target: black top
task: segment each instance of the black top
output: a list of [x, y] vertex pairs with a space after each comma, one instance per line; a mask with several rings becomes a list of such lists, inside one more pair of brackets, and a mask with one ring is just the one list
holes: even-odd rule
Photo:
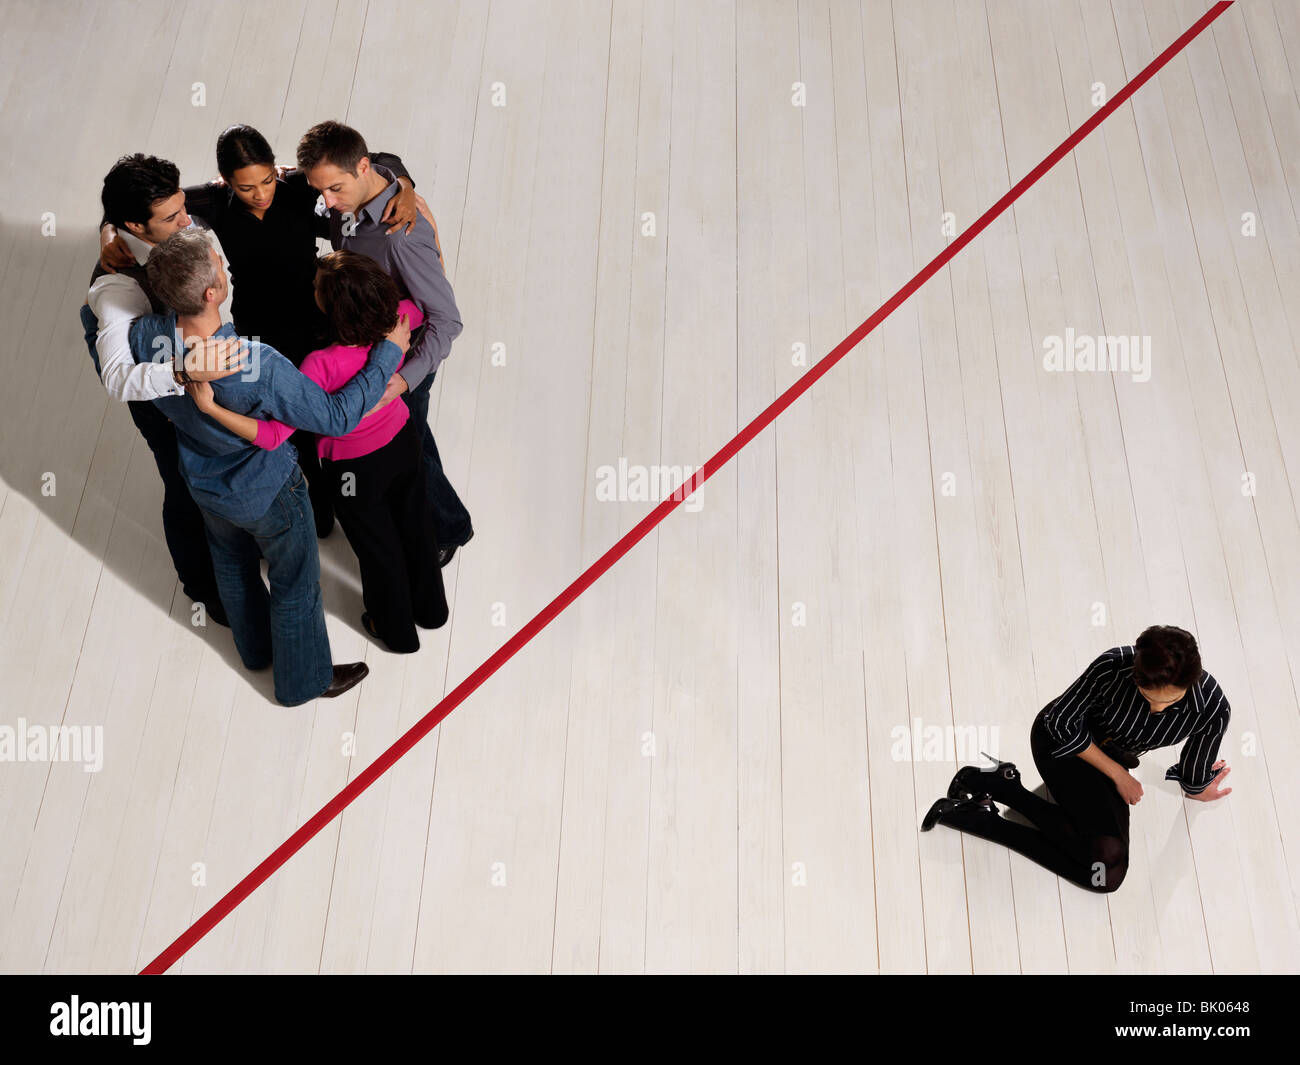
[[[324, 319], [315, 303], [313, 292], [317, 253], [316, 237], [329, 238], [329, 213], [317, 214], [318, 192], [310, 187], [303, 172], [294, 169], [278, 180], [275, 195], [260, 220], [227, 186], [210, 183], [185, 187], [186, 210], [214, 228], [230, 266], [233, 296], [230, 310], [237, 333], [248, 338], [257, 337], [299, 365], [307, 353], [323, 344]], [[376, 152], [370, 161], [391, 171], [395, 177], [410, 177], [398, 156]]]
[[1205, 790], [1217, 774], [1210, 772], [1230, 717], [1230, 706], [1216, 680], [1207, 672], [1189, 686], [1184, 697], [1160, 712], [1153, 712], [1137, 687], [1133, 674], [1135, 649], [1132, 645], [1109, 649], [1093, 661], [1083, 675], [1043, 711], [1044, 728], [1056, 744], [1051, 753], [1057, 757], [1077, 755], [1093, 742], [1111, 738], [1118, 747], [1136, 754], [1186, 740], [1178, 764], [1168, 768], [1165, 779], [1180, 781], [1183, 790], [1191, 795]]

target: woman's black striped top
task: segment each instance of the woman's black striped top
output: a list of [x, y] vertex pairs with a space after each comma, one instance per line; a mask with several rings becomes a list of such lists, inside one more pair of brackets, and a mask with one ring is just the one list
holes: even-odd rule
[[1092, 662], [1083, 675], [1045, 709], [1042, 722], [1049, 736], [1057, 743], [1051, 754], [1057, 757], [1076, 756], [1094, 741], [1100, 742], [1110, 737], [1115, 745], [1136, 755], [1186, 740], [1178, 763], [1166, 770], [1165, 779], [1179, 781], [1184, 791], [1192, 795], [1204, 791], [1213, 780], [1211, 768], [1218, 756], [1219, 745], [1230, 718], [1230, 706], [1216, 680], [1208, 672], [1188, 687], [1185, 696], [1161, 712], [1152, 712], [1133, 677], [1134, 646], [1111, 647]]

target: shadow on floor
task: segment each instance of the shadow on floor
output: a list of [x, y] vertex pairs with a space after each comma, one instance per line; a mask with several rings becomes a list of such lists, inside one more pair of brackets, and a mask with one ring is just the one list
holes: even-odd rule
[[[97, 233], [87, 227], [68, 229], [47, 237], [36, 222], [20, 224], [0, 215], [0, 323], [0, 362], [6, 387], [0, 389], [0, 474], [10, 491], [26, 498], [40, 514], [163, 612], [170, 613], [175, 600], [184, 598], [162, 533], [162, 485], [150, 450], [123, 405], [107, 397], [89, 357], [79, 316], [97, 256]], [[327, 609], [362, 634], [360, 582], [356, 559], [338, 526], [320, 545], [322, 594]], [[207, 626], [189, 626], [261, 695], [274, 703], [272, 671], [249, 672], [242, 667], [229, 630], [209, 620]], [[146, 556], [165, 568], [173, 580], [143, 580], [137, 566], [118, 565], [107, 548], [114, 530], [120, 533], [128, 522], [131, 535], [147, 538]], [[176, 617], [189, 617], [188, 603]]]

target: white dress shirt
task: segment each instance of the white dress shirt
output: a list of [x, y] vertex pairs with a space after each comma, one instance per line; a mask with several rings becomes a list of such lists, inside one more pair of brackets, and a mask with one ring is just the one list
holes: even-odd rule
[[[136, 363], [130, 348], [129, 333], [132, 322], [139, 317], [152, 313], [150, 301], [135, 279], [120, 273], [100, 275], [90, 287], [86, 300], [99, 323], [96, 344], [101, 370], [101, 380], [107, 393], [118, 401], [149, 400], [183, 393], [185, 388], [174, 381], [172, 361]], [[118, 229], [117, 233], [142, 267], [145, 263], [153, 246], [123, 229]], [[229, 266], [218, 238], [212, 228], [200, 227], [218, 253], [229, 280]], [[222, 322], [230, 322], [229, 309], [233, 288], [232, 282], [220, 309]]]

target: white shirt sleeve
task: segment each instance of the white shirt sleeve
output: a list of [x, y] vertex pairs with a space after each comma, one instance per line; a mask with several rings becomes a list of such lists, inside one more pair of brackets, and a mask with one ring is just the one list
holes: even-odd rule
[[152, 311], [149, 300], [135, 280], [122, 274], [106, 274], [95, 280], [88, 293], [87, 302], [99, 323], [96, 346], [101, 368], [101, 380], [107, 393], [118, 401], [147, 400], [182, 394], [185, 389], [174, 381], [170, 362], [156, 363], [136, 363], [130, 350], [129, 333], [133, 320]]

